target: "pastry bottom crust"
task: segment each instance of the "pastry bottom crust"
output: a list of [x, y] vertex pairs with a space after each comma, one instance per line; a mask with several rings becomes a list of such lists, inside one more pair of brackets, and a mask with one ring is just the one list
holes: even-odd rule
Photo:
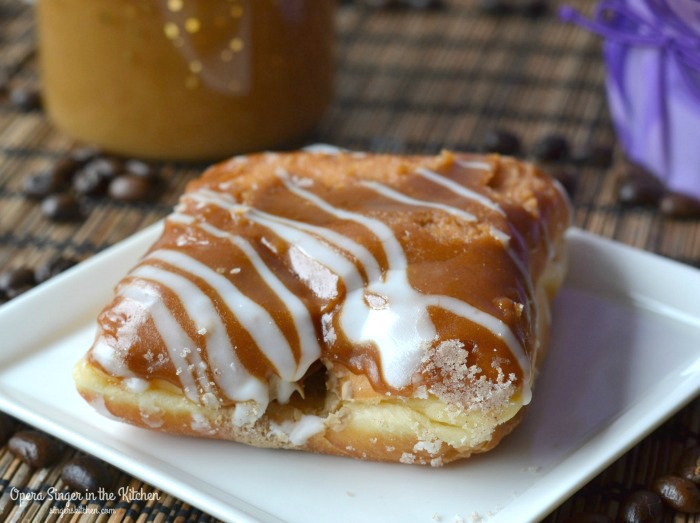
[[[79, 392], [95, 409], [112, 418], [145, 428], [181, 435], [231, 440], [260, 447], [294, 449], [371, 460], [423, 464], [436, 466], [491, 449], [517, 425], [523, 410], [519, 401], [514, 401], [497, 412], [458, 411], [433, 396], [426, 399], [382, 398], [343, 400], [329, 392], [324, 407], [308, 413], [292, 403], [284, 405], [274, 403], [269, 406], [264, 416], [251, 425], [239, 426], [233, 423], [235, 407], [212, 409], [195, 404], [182, 395], [176, 387], [164, 382], [151, 382], [146, 390], [133, 391], [120, 379], [112, 378], [83, 358], [74, 369], [74, 379], [80, 384]], [[305, 426], [314, 432], [307, 440], [304, 436]]]

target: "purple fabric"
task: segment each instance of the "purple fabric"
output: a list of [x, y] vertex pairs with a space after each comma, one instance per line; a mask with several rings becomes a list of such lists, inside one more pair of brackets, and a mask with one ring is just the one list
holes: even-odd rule
[[700, 0], [601, 0], [592, 21], [566, 6], [560, 12], [561, 18], [587, 28], [605, 38], [604, 53], [608, 73], [607, 86], [608, 102], [619, 140], [629, 158], [647, 168], [665, 182], [668, 188], [700, 198]]

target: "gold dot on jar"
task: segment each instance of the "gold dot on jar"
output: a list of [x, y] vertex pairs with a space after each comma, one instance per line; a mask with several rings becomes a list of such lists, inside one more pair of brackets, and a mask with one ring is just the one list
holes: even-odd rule
[[199, 86], [199, 79], [197, 76], [193, 75], [189, 75], [186, 79], [185, 81], [185, 85], [187, 89], [193, 90], [198, 88]]
[[172, 40], [173, 39], [177, 38], [179, 35], [179, 29], [177, 25], [175, 23], [169, 22], [164, 25], [164, 32], [167, 38]]
[[230, 12], [231, 17], [236, 18], [241, 18], [243, 14], [243, 10], [242, 6], [238, 5], [236, 5], [231, 7]]
[[222, 61], [227, 62], [231, 61], [233, 58], [233, 53], [229, 50], [225, 50], [221, 52], [220, 56]]
[[196, 74], [201, 72], [203, 67], [201, 62], [197, 60], [195, 60], [188, 63], [190, 72]]
[[228, 86], [229, 90], [234, 91], [240, 91], [242, 87], [241, 82], [237, 80], [233, 80], [228, 83]]
[[196, 33], [201, 29], [201, 23], [199, 19], [195, 18], [188, 18], [185, 22], [185, 30], [189, 33], [191, 34]]
[[167, 5], [169, 10], [173, 12], [178, 12], [182, 10], [183, 6], [183, 0], [168, 0]]
[[241, 38], [237, 37], [235, 38], [234, 38], [230, 41], [229, 46], [233, 51], [237, 52], [242, 50], [244, 45], [243, 41]]

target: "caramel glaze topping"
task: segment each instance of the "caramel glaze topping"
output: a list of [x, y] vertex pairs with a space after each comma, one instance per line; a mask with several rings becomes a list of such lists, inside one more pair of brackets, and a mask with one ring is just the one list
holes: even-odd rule
[[166, 219], [164, 233], [147, 255], [117, 287], [115, 299], [99, 317], [100, 330], [89, 357], [109, 373], [122, 378], [161, 379], [182, 388], [190, 399], [212, 406], [252, 401], [264, 406], [273, 399], [285, 403], [296, 390], [303, 391], [303, 377], [317, 361], [365, 376], [377, 393], [411, 397], [422, 385], [432, 391], [449, 371], [425, 363], [448, 340], [465, 353], [471, 380], [514, 383], [525, 397], [531, 383], [531, 364], [539, 347], [534, 336], [538, 314], [533, 286], [548, 261], [550, 241], [560, 238], [568, 222], [566, 198], [554, 183], [530, 166], [497, 156], [473, 156], [446, 152], [436, 157], [400, 157], [339, 153], [264, 154], [237, 158], [210, 168], [202, 178], [190, 184], [174, 213]]

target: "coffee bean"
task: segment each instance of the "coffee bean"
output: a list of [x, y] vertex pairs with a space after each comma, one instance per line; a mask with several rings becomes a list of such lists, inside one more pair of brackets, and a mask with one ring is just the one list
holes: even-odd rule
[[100, 155], [100, 150], [95, 147], [91, 146], [81, 146], [73, 149], [68, 153], [69, 157], [75, 161], [81, 166], [86, 164], [90, 161], [96, 158]]
[[663, 504], [659, 496], [653, 492], [646, 490], [640, 490], [633, 493], [625, 499], [620, 509], [619, 520], [623, 523], [659, 523], [663, 517]]
[[61, 193], [48, 196], [41, 202], [41, 212], [48, 218], [55, 221], [62, 222], [78, 221], [84, 218], [85, 214], [80, 204], [76, 198], [69, 193]]
[[565, 190], [570, 197], [574, 197], [578, 184], [579, 178], [577, 174], [570, 169], [560, 169], [552, 169], [551, 176], [559, 182]]
[[572, 161], [579, 165], [602, 168], [608, 168], [612, 165], [613, 157], [613, 149], [611, 146], [602, 144], [589, 144], [575, 151], [572, 156]]
[[676, 469], [678, 475], [695, 483], [700, 485], [700, 446], [695, 446], [687, 449], [683, 452], [679, 459]]
[[139, 160], [132, 159], [127, 161], [124, 165], [124, 169], [127, 173], [149, 178], [156, 176], [157, 170], [151, 165], [143, 161]]
[[552, 134], [544, 137], [534, 146], [533, 152], [533, 156], [536, 160], [545, 162], [552, 161], [566, 161], [569, 157], [569, 144], [567, 139], [563, 136], [556, 134]]
[[51, 170], [47, 170], [27, 175], [22, 179], [22, 192], [26, 197], [34, 199], [41, 199], [51, 194], [65, 190], [66, 186], [65, 182]]
[[59, 255], [38, 266], [35, 270], [35, 279], [37, 283], [42, 283], [77, 264], [80, 260], [66, 256]]
[[403, 0], [406, 5], [411, 8], [418, 9], [426, 10], [431, 9], [440, 9], [444, 7], [444, 2], [441, 0]]
[[18, 268], [7, 270], [0, 273], [0, 289], [6, 293], [12, 289], [27, 286], [33, 286], [35, 283], [34, 271], [28, 267], [18, 267]]
[[14, 432], [17, 427], [15, 420], [12, 416], [9, 416], [3, 412], [0, 412], [0, 445], [4, 445], [10, 438]]
[[482, 146], [482, 151], [507, 155], [516, 155], [520, 153], [521, 149], [521, 145], [519, 137], [513, 133], [505, 130], [489, 130], [484, 136]]
[[23, 111], [30, 111], [40, 109], [42, 105], [41, 95], [39, 90], [37, 88], [30, 86], [24, 86], [22, 87], [16, 87], [11, 90], [9, 98], [13, 106]]
[[10, 416], [4, 413], [0, 413], [0, 445], [5, 445], [14, 432], [16, 428], [16, 424], [14, 419]]
[[32, 285], [23, 285], [14, 287], [5, 291], [5, 294], [8, 299], [13, 299], [21, 295], [30, 290], [35, 286]]
[[547, 0], [525, 0], [517, 5], [517, 13], [529, 18], [537, 18], [545, 15], [548, 11], [549, 6]]
[[365, 6], [377, 9], [381, 9], [393, 7], [397, 7], [399, 1], [395, 0], [361, 0], [360, 3]]
[[98, 169], [92, 169], [86, 168], [79, 171], [75, 176], [73, 180], [73, 188], [77, 193], [89, 196], [100, 196], [106, 193], [109, 182], [109, 178], [101, 174]]
[[618, 202], [624, 205], [656, 205], [659, 201], [664, 191], [664, 186], [657, 178], [650, 173], [639, 166], [630, 165], [625, 168], [625, 171], [618, 181], [617, 190], [617, 196]]
[[153, 186], [147, 178], [132, 174], [125, 174], [117, 177], [109, 183], [109, 196], [115, 200], [124, 201], [139, 201], [147, 199], [151, 195]]
[[685, 194], [670, 192], [661, 197], [659, 204], [659, 209], [661, 213], [667, 216], [677, 218], [693, 218], [700, 217], [700, 200]]
[[700, 490], [696, 484], [685, 478], [670, 475], [661, 477], [655, 481], [652, 487], [655, 492], [662, 498], [665, 503], [675, 510], [685, 513], [692, 514], [700, 513]]
[[46, 434], [35, 430], [25, 430], [16, 433], [9, 439], [8, 446], [9, 450], [24, 462], [35, 468], [44, 468], [52, 465], [60, 459], [64, 447], [57, 440]]
[[513, 9], [510, 3], [506, 0], [479, 0], [478, 7], [481, 13], [491, 16], [504, 16], [509, 14], [513, 12]]
[[65, 156], [60, 158], [51, 166], [50, 170], [56, 178], [66, 183], [70, 181], [81, 166], [81, 163], [77, 160], [69, 156]]
[[612, 518], [608, 516], [600, 514], [588, 513], [582, 513], [571, 516], [564, 521], [564, 523], [614, 523]]
[[96, 493], [101, 488], [106, 490], [110, 488], [114, 480], [114, 475], [111, 468], [104, 462], [91, 456], [84, 455], [74, 457], [63, 466], [61, 470], [61, 480], [72, 490], [78, 492], [89, 492]]
[[8, 73], [4, 70], [0, 70], [0, 93], [2, 93], [6, 92], [9, 86], [10, 81], [10, 77]]
[[84, 171], [93, 172], [97, 175], [106, 179], [114, 178], [115, 176], [123, 171], [124, 167], [122, 161], [111, 157], [98, 157], [88, 162], [83, 169]]

